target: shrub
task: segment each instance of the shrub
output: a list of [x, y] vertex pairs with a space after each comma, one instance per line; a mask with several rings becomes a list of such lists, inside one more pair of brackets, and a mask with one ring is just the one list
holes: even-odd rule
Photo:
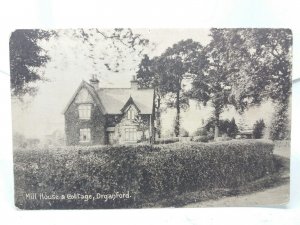
[[207, 136], [208, 133], [206, 129], [204, 128], [206, 127], [201, 127], [199, 128], [195, 131], [193, 135], [196, 136]]
[[194, 136], [192, 140], [195, 142], [208, 142], [209, 140], [208, 136]]
[[227, 128], [227, 132], [226, 132], [229, 137], [234, 138], [235, 138], [238, 133], [239, 132], [238, 127], [235, 122], [235, 120], [233, 117], [230, 122], [228, 124], [226, 130]]
[[233, 139], [231, 137], [223, 136], [222, 137], [218, 137], [217, 136], [216, 141], [228, 141]]
[[[238, 127], [235, 122], [235, 120], [233, 117], [231, 120], [225, 119], [227, 120], [220, 120], [219, 123], [219, 129], [220, 135], [227, 134], [229, 137], [234, 138], [235, 138], [238, 133]], [[205, 126], [206, 131], [208, 132], [212, 130], [214, 130], [215, 126], [215, 122], [213, 118], [211, 118]]]
[[[115, 208], [140, 207], [149, 202], [155, 202], [160, 199], [174, 196], [181, 193], [197, 190], [205, 190], [215, 188], [234, 188], [264, 176], [274, 171], [272, 149], [273, 151], [273, 143], [259, 140], [235, 141], [208, 143], [176, 143], [165, 145], [135, 145], [102, 147], [69, 147], [64, 149], [21, 151], [14, 152], [15, 169], [16, 205], [21, 208], [31, 209], [40, 208]], [[23, 193], [51, 193], [62, 194], [71, 193], [92, 194], [101, 193], [106, 194], [119, 192], [119, 193], [129, 192], [132, 197], [128, 199], [117, 199], [109, 201], [59, 200], [53, 201], [49, 200], [39, 201], [26, 200]]]
[[179, 137], [171, 137], [167, 138], [158, 138], [155, 140], [155, 144], [168, 144], [172, 143], [179, 142]]
[[276, 109], [272, 117], [272, 122], [270, 128], [270, 138], [273, 140], [279, 140], [290, 139], [290, 131], [291, 133], [290, 126], [291, 126], [290, 122], [290, 115], [289, 108], [288, 104], [280, 104], [276, 106]]
[[181, 128], [180, 131], [180, 135], [178, 136], [183, 137], [188, 137], [189, 136], [189, 132], [183, 128]]
[[265, 128], [265, 124], [263, 119], [259, 119], [261, 120], [256, 121], [254, 125], [253, 126], [253, 138], [258, 139], [262, 138], [263, 137], [263, 133]]

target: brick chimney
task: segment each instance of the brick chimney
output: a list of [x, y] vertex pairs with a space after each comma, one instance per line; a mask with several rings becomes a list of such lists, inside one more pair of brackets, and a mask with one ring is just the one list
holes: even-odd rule
[[131, 82], [130, 80], [131, 84], [131, 89], [133, 89], [137, 90], [139, 88], [138, 85], [138, 81], [137, 81], [135, 76], [133, 76]]
[[93, 74], [91, 79], [89, 80], [91, 85], [93, 86], [95, 90], [99, 89], [99, 81], [97, 77], [97, 75]]

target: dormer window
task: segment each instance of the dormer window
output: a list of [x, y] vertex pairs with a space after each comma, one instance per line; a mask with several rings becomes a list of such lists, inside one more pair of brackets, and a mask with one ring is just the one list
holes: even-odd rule
[[89, 120], [91, 117], [91, 104], [80, 104], [78, 107], [79, 115], [79, 119]]
[[127, 112], [127, 119], [130, 120], [134, 120], [135, 116], [135, 110], [131, 107]]

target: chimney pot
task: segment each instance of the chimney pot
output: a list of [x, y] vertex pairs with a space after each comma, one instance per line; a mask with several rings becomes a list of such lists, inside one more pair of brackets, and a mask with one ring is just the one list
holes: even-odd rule
[[133, 76], [131, 82], [131, 89], [133, 89], [137, 90], [138, 88], [138, 81], [136, 80], [136, 76]]
[[91, 85], [93, 86], [96, 91], [99, 87], [99, 81], [96, 75], [92, 75], [92, 78], [89, 80]]

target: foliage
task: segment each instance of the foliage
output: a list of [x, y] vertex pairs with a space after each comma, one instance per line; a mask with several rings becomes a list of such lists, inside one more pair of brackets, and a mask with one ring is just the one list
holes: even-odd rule
[[163, 97], [165, 94], [161, 88], [160, 83], [160, 77], [159, 75], [161, 71], [159, 69], [157, 62], [158, 58], [156, 57], [152, 59], [150, 59], [148, 55], [144, 55], [139, 65], [139, 68], [137, 72], [137, 80], [140, 88], [153, 88], [154, 90], [154, 98], [155, 116], [156, 126], [154, 130], [154, 138], [156, 135], [155, 136], [156, 133], [159, 139], [161, 136], [161, 101]]
[[238, 128], [237, 123], [236, 125], [235, 120], [233, 117], [229, 123], [228, 121], [227, 129], [227, 133], [229, 137], [234, 138], [235, 138], [239, 131]]
[[35, 148], [39, 146], [41, 141], [39, 140], [41, 139], [33, 138], [27, 138], [23, 135], [17, 132], [13, 134], [13, 142], [14, 148], [27, 149]]
[[187, 109], [189, 106], [188, 101], [188, 97], [184, 94], [182, 86], [183, 86], [183, 81], [189, 74], [191, 65], [198, 56], [203, 48], [200, 43], [194, 41], [190, 39], [182, 41], [175, 44], [169, 48], [155, 61], [157, 70], [159, 75], [159, 84], [161, 92], [168, 96], [167, 103], [168, 107], [176, 108], [176, 115], [174, 127], [174, 132], [177, 137], [180, 135], [180, 117], [181, 109]]
[[[214, 188], [235, 188], [274, 172], [273, 155], [273, 143], [264, 141], [253, 140], [243, 141], [245, 140], [203, 144], [205, 143], [178, 143], [161, 145], [109, 146], [102, 147], [98, 146], [88, 147], [70, 147], [54, 149], [39, 149], [28, 151], [15, 151], [14, 155], [16, 199], [16, 207], [29, 209], [48, 208], [123, 208], [140, 207], [146, 203], [153, 202], [182, 193], [198, 190], [210, 190]], [[130, 191], [130, 198], [110, 200], [87, 200], [82, 199], [72, 200], [68, 199], [52, 200], [26, 200], [25, 193], [44, 193], [62, 195], [69, 193], [78, 193], [85, 195], [100, 193], [106, 194], [113, 193], [126, 193]]]
[[231, 49], [231, 55], [235, 56], [234, 63], [240, 68], [236, 73], [232, 73], [230, 78], [234, 85], [235, 91], [234, 98], [243, 105], [236, 105], [242, 108], [247, 106], [250, 103], [260, 103], [263, 99], [270, 98], [275, 102], [280, 103], [287, 103], [291, 92], [291, 75], [292, 63], [291, 59], [292, 51], [292, 32], [288, 29], [235, 29], [228, 31], [228, 37], [231, 36], [231, 41], [236, 36], [240, 41], [240, 43], [234, 43], [229, 41], [227, 46]]
[[[144, 38], [141, 34], [137, 34], [133, 32], [131, 28], [117, 28], [113, 29], [107, 30], [97, 29], [78, 29], [72, 30], [71, 34], [73, 38], [76, 38], [83, 43], [90, 52], [85, 56], [92, 60], [92, 67], [96, 74], [100, 73], [99, 69], [103, 64], [107, 70], [113, 72], [118, 73], [124, 69], [124, 61], [128, 56], [129, 53], [132, 57], [140, 59], [144, 53], [145, 47], [149, 46], [150, 44], [149, 40]], [[99, 57], [98, 53], [98, 48], [99, 46], [103, 48], [103, 55]], [[109, 56], [109, 54], [113, 54], [115, 56], [113, 61]]]
[[[235, 120], [233, 117], [231, 120], [225, 119], [227, 120], [219, 120], [219, 129], [220, 135], [227, 134], [228, 137], [235, 138], [235, 137], [238, 133], [238, 127], [235, 122]], [[211, 118], [207, 123], [205, 126], [206, 132], [208, 132], [215, 129], [215, 123], [214, 118]]]
[[180, 135], [181, 119], [180, 114], [177, 113], [175, 116], [173, 123], [174, 133], [175, 136], [177, 137], [181, 136]]
[[212, 29], [211, 34], [212, 39], [210, 43], [204, 48], [201, 55], [197, 60], [191, 67], [191, 71], [195, 76], [192, 82], [192, 88], [189, 93], [190, 97], [198, 101], [203, 103], [205, 105], [209, 102], [214, 110], [213, 114], [215, 130], [215, 138], [219, 137], [219, 118], [224, 109], [229, 103], [229, 95], [231, 90], [231, 86], [229, 81], [226, 76], [232, 72], [227, 67], [228, 62], [226, 58], [223, 58], [224, 46], [222, 47], [223, 43], [224, 44], [220, 37], [223, 35], [218, 30]]
[[148, 122], [147, 118], [143, 118], [143, 117], [139, 115], [140, 116], [136, 116], [133, 121], [137, 126], [138, 131], [141, 131], [142, 132], [142, 136], [141, 141], [145, 141], [146, 139], [145, 133], [146, 131], [149, 127], [149, 120]]
[[266, 127], [263, 119], [259, 119], [261, 120], [257, 120], [253, 126], [253, 138], [258, 139], [259, 139], [263, 137], [265, 127]]
[[[285, 29], [211, 29], [211, 33], [212, 41], [203, 49], [203, 57], [199, 59], [199, 63], [192, 64], [191, 71], [196, 75], [193, 82], [193, 87], [190, 93], [191, 97], [205, 104], [209, 102], [214, 108], [215, 128], [215, 137], [218, 136], [219, 116], [228, 104], [234, 105], [236, 109], [242, 112], [251, 105], [255, 104], [259, 104], [266, 99], [271, 99], [282, 107], [288, 104], [289, 98], [291, 91], [291, 57], [292, 35], [291, 30]], [[289, 124], [286, 119], [285, 124]]]
[[48, 40], [51, 36], [55, 35], [55, 32], [37, 29], [33, 30], [17, 30], [12, 32], [9, 43], [10, 47], [10, 59], [11, 91], [12, 95], [16, 97], [21, 98], [26, 94], [33, 95], [37, 93], [37, 87], [32, 84], [38, 81], [44, 81], [43, 73], [42, 69], [50, 59], [45, 50], [39, 45], [39, 41], [44, 40]]
[[168, 144], [172, 143], [179, 142], [179, 137], [170, 137], [166, 138], [160, 138], [156, 139], [155, 144]]
[[280, 140], [289, 139], [290, 137], [290, 130], [288, 129], [291, 125], [289, 121], [289, 117], [288, 108], [286, 105], [282, 104], [278, 105], [277, 106], [275, 112], [272, 119], [272, 123], [270, 127], [270, 136], [272, 140]]
[[201, 127], [197, 129], [193, 134], [193, 136], [205, 136], [209, 133], [208, 132], [205, 127]]
[[180, 137], [189, 137], [189, 133], [186, 129], [182, 128], [180, 130]]
[[210, 140], [208, 136], [207, 135], [203, 135], [201, 136], [194, 136], [192, 140], [192, 141], [199, 142], [208, 142]]
[[156, 79], [155, 74], [153, 71], [153, 60], [150, 60], [149, 56], [145, 54], [140, 63], [138, 67], [137, 76], [137, 80], [140, 88], [153, 88], [156, 86], [157, 82], [155, 79]]
[[[112, 30], [89, 29], [59, 30], [17, 30], [12, 33], [10, 40], [11, 79], [11, 87], [12, 95], [21, 98], [26, 94], [35, 95], [38, 89], [36, 85], [35, 85], [37, 81], [45, 81], [51, 79], [48, 77], [43, 77], [44, 73], [43, 69], [49, 61], [50, 59], [48, 52], [43, 49], [40, 44], [40, 41], [49, 42], [51, 46], [50, 38], [55, 37], [59, 39], [66, 37], [71, 38], [84, 46], [88, 53], [87, 54], [81, 53], [89, 60], [91, 60], [93, 72], [98, 75], [102, 64], [107, 70], [117, 73], [123, 69], [124, 59], [130, 54], [134, 55], [135, 58], [141, 58], [144, 53], [145, 47], [150, 45], [149, 40], [144, 38], [140, 34], [136, 34], [130, 29], [117, 28]], [[115, 55], [115, 60], [111, 60], [108, 56], [113, 50]], [[102, 47], [103, 55], [99, 56], [99, 45]]]

